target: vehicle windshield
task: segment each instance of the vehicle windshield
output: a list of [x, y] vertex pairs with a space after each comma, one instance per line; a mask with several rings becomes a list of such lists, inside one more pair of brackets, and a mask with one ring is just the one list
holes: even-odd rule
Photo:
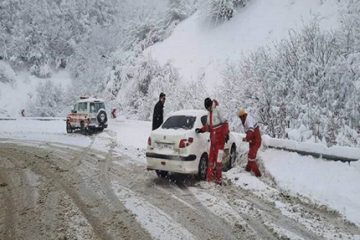
[[105, 109], [105, 106], [103, 102], [93, 102], [91, 103], [90, 104], [90, 113], [96, 113], [100, 110], [98, 109]]
[[182, 115], [178, 116], [172, 116], [167, 119], [162, 126], [163, 129], [192, 129], [194, 125], [196, 118], [195, 116], [185, 116]]

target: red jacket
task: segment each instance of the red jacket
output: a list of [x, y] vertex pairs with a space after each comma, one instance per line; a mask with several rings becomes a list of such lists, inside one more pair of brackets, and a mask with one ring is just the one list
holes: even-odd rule
[[247, 115], [244, 122], [243, 121], [244, 130], [246, 134], [246, 138], [245, 136], [246, 141], [250, 142], [251, 143], [261, 143], [261, 135], [259, 127], [257, 123], [252, 117], [251, 115]]
[[210, 132], [210, 139], [212, 143], [212, 144], [217, 143], [225, 143], [225, 139], [226, 137], [229, 133], [229, 129], [227, 121], [222, 117], [222, 115], [217, 107], [219, 105], [217, 101], [213, 99], [212, 111], [209, 112], [207, 120], [207, 124], [202, 127], [201, 130], [203, 132]]

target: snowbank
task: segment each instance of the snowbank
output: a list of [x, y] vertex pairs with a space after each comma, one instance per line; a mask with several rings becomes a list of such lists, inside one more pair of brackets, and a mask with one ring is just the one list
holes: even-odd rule
[[274, 178], [280, 188], [288, 191], [294, 195], [302, 195], [307, 197], [317, 203], [328, 206], [338, 211], [349, 220], [360, 226], [360, 188], [358, 184], [360, 181], [360, 161], [352, 162], [351, 164], [339, 162], [322, 160], [307, 156], [301, 156], [295, 153], [291, 153], [284, 151], [280, 151], [272, 149], [268, 149], [260, 154], [266, 169]]
[[334, 146], [329, 148], [324, 145], [319, 143], [299, 142], [291, 140], [283, 139], [275, 139], [268, 136], [263, 136], [263, 145], [267, 146], [294, 151], [306, 153], [306, 152], [310, 153], [314, 153], [320, 156], [330, 156], [334, 159], [344, 160], [349, 159], [360, 159], [360, 148], [355, 148], [339, 146]]

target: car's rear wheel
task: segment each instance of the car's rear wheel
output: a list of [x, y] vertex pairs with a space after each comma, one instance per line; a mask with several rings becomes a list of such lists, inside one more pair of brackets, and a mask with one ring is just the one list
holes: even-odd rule
[[237, 155], [236, 150], [236, 146], [234, 143], [231, 147], [230, 156], [228, 168], [229, 169], [233, 168], [235, 166]]
[[156, 172], [157, 176], [161, 178], [165, 178], [168, 174], [168, 171], [158, 170], [156, 170]]
[[206, 180], [208, 167], [208, 158], [207, 154], [203, 154], [200, 159], [199, 163], [198, 172], [198, 176], [199, 180]]
[[73, 131], [73, 130], [69, 122], [67, 120], [66, 125], [66, 129], [67, 133], [72, 133]]

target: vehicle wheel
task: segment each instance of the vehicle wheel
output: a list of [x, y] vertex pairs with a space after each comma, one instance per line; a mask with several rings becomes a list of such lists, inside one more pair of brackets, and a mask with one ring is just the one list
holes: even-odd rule
[[72, 133], [73, 131], [73, 130], [69, 122], [67, 120], [66, 125], [66, 129], [67, 133]]
[[230, 157], [228, 165], [228, 170], [234, 167], [236, 162], [237, 154], [236, 149], [236, 145], [234, 144], [231, 146]]
[[85, 128], [84, 122], [81, 122], [80, 125], [80, 132], [85, 135], [86, 135], [88, 131], [87, 132], [87, 128]]
[[168, 171], [159, 170], [155, 170], [158, 177], [163, 178], [164, 178], [168, 175]]
[[91, 128], [86, 128], [86, 134], [90, 135], [94, 133], [95, 131], [95, 129]]
[[208, 158], [207, 154], [203, 154], [200, 159], [199, 163], [198, 172], [198, 176], [199, 180], [206, 180], [208, 167]]

